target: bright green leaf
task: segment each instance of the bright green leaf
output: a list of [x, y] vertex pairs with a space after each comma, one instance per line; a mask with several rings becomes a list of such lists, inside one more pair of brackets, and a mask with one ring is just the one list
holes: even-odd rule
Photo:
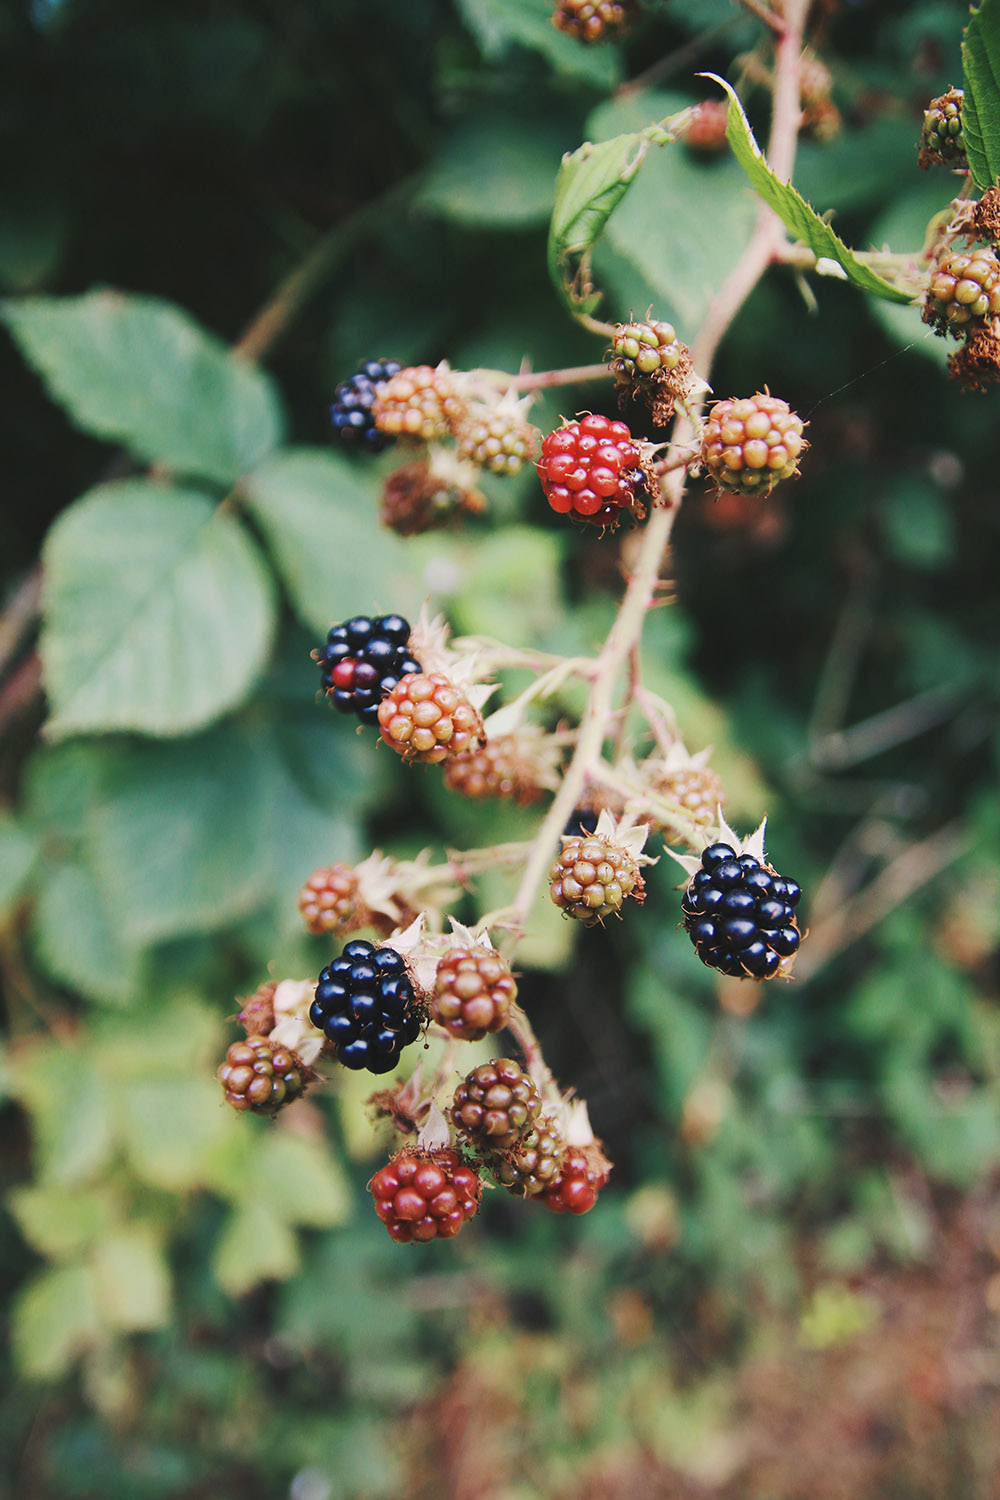
[[265, 1199], [251, 1197], [232, 1213], [215, 1248], [213, 1260], [215, 1274], [221, 1286], [231, 1295], [242, 1295], [265, 1279], [285, 1280], [297, 1270], [299, 1262], [298, 1248], [295, 1235]]
[[32, 758], [27, 766], [25, 807], [28, 818], [46, 833], [46, 843], [69, 851], [85, 836], [91, 805], [99, 795], [108, 763], [108, 747], [95, 741], [68, 741], [53, 746], [43, 747]]
[[344, 1221], [349, 1215], [349, 1198], [347, 1186], [334, 1158], [326, 1147], [285, 1130], [271, 1130], [259, 1140], [252, 1172], [246, 1185], [248, 1195], [269, 1204], [275, 1216], [287, 1222], [310, 1227], [328, 1227]]
[[82, 864], [66, 863], [45, 871], [31, 917], [31, 939], [38, 961], [51, 977], [93, 1000], [127, 1004], [136, 994], [141, 961], [139, 951], [124, 944], [120, 931], [111, 923], [92, 873]]
[[169, 1318], [171, 1299], [170, 1275], [162, 1245], [148, 1226], [141, 1224], [119, 1230], [101, 1240], [94, 1255], [95, 1290], [103, 1319], [113, 1328], [125, 1331], [146, 1330], [162, 1326]]
[[35, 835], [5, 811], [0, 811], [0, 918], [6, 913], [18, 899], [30, 876], [38, 854], [38, 841]]
[[852, 283], [869, 292], [892, 302], [909, 303], [912, 296], [886, 281], [857, 259], [854, 254], [789, 183], [783, 183], [769, 167], [754, 137], [737, 95], [727, 82], [713, 74], [709, 74], [725, 91], [729, 97], [727, 136], [734, 155], [758, 194], [774, 211], [788, 229], [814, 252], [818, 259], [837, 263]]
[[41, 1254], [54, 1259], [77, 1255], [105, 1234], [113, 1214], [111, 1195], [106, 1187], [69, 1191], [63, 1186], [33, 1185], [12, 1190], [5, 1203], [28, 1243]]
[[219, 1141], [239, 1124], [207, 1066], [203, 1075], [188, 1078], [144, 1079], [116, 1088], [123, 1139], [133, 1170], [145, 1183], [181, 1194], [211, 1183], [210, 1163]]
[[267, 892], [272, 826], [269, 803], [270, 768], [267, 749], [231, 725], [195, 738], [166, 744], [139, 742], [110, 756], [106, 788], [92, 815], [91, 851], [93, 867], [113, 921], [129, 944], [142, 945], [192, 932], [210, 931], [250, 911]]
[[269, 652], [275, 617], [270, 576], [246, 530], [202, 495], [140, 480], [101, 486], [62, 513], [45, 543], [45, 625], [41, 642], [44, 679], [54, 710], [47, 729], [53, 737], [83, 731], [132, 730], [170, 736], [204, 726], [246, 698]]
[[21, 350], [77, 425], [105, 439], [122, 443], [141, 459], [166, 465], [180, 472], [229, 484], [256, 464], [281, 441], [282, 413], [268, 376], [228, 350], [181, 310], [161, 300], [102, 290], [77, 298], [34, 297], [3, 303], [0, 313]]
[[970, 171], [975, 185], [982, 191], [997, 184], [1000, 174], [1000, 0], [983, 0], [982, 4], [972, 11], [962, 44], [962, 56], [964, 75], [964, 97], [962, 111], [963, 132]]
[[29, 1379], [52, 1380], [64, 1374], [79, 1356], [101, 1337], [101, 1316], [98, 1306], [94, 1272], [89, 1266], [73, 1265], [44, 1271], [16, 1295], [12, 1310], [12, 1343], [18, 1366]]

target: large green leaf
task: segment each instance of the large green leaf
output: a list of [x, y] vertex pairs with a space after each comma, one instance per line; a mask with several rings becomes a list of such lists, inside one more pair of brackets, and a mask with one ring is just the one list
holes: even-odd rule
[[43, 1255], [55, 1259], [76, 1256], [104, 1235], [113, 1219], [115, 1208], [110, 1190], [105, 1186], [68, 1191], [64, 1186], [34, 1184], [14, 1190], [7, 1196], [6, 1205], [29, 1244]]
[[405, 542], [379, 524], [377, 494], [358, 468], [339, 455], [322, 450], [302, 448], [279, 453], [247, 480], [247, 499], [263, 529], [294, 606], [303, 623], [325, 634], [331, 623], [357, 613], [398, 610], [412, 618], [433, 589], [422, 567], [435, 554], [447, 557], [452, 549], [450, 539], [436, 536]]
[[111, 922], [92, 872], [83, 864], [68, 862], [45, 871], [32, 913], [31, 938], [37, 960], [52, 978], [93, 1000], [125, 1005], [136, 996], [141, 960], [138, 950], [125, 944], [121, 932]]
[[[610, 220], [595, 257], [598, 282], [615, 294], [615, 315], [644, 314], [651, 303], [656, 316], [675, 322], [682, 337], [691, 337], [703, 319], [716, 289], [726, 278], [749, 239], [759, 209], [742, 172], [730, 158], [707, 167], [686, 150], [675, 147], [650, 154], [637, 181]], [[587, 121], [587, 131], [597, 138], [635, 131], [653, 116], [674, 115], [691, 101], [678, 93], [635, 94], [600, 106]], [[711, 213], [693, 206], [711, 202]]]
[[113, 922], [127, 942], [138, 946], [193, 932], [210, 931], [249, 912], [267, 893], [271, 842], [276, 835], [270, 811], [271, 766], [269, 748], [231, 726], [176, 744], [136, 743], [111, 755], [104, 791], [93, 809], [89, 844], [92, 864]]
[[95, 1289], [104, 1322], [113, 1328], [124, 1331], [146, 1330], [161, 1326], [169, 1317], [171, 1298], [170, 1276], [161, 1240], [148, 1225], [135, 1224], [119, 1228], [99, 1241], [94, 1253]]
[[255, 465], [282, 440], [282, 415], [272, 384], [264, 373], [232, 353], [181, 310], [161, 300], [100, 290], [78, 298], [35, 297], [4, 302], [0, 314], [23, 353], [77, 425], [101, 437], [121, 443], [140, 458], [222, 483], [230, 483]]
[[77, 1045], [51, 1041], [12, 1053], [9, 1079], [10, 1091], [31, 1118], [37, 1180], [68, 1186], [86, 1182], [108, 1165], [114, 1142], [114, 1124], [108, 1092], [89, 1049]]
[[566, 147], [566, 128], [554, 120], [512, 117], [508, 114], [479, 117], [450, 132], [428, 171], [416, 200], [420, 206], [460, 223], [491, 226], [497, 229], [517, 229], [545, 220], [552, 208], [552, 170]]
[[267, 1202], [251, 1197], [246, 1202], [233, 1211], [217, 1244], [213, 1258], [214, 1272], [221, 1286], [231, 1295], [243, 1295], [264, 1279], [286, 1280], [298, 1269], [299, 1253], [295, 1234]]
[[707, 74], [723, 87], [729, 98], [727, 136], [734, 155], [758, 194], [778, 216], [788, 229], [814, 252], [818, 259], [833, 262], [840, 267], [847, 279], [860, 288], [892, 302], [906, 303], [912, 300], [911, 296], [885, 280], [856, 258], [854, 254], [791, 185], [780, 180], [767, 163], [754, 137], [737, 95], [727, 82], [713, 74]]
[[963, 131], [970, 171], [974, 182], [981, 191], [996, 185], [1000, 176], [1000, 0], [983, 0], [982, 4], [972, 12], [964, 35], [962, 50], [965, 95], [962, 112]]
[[38, 853], [38, 841], [33, 832], [21, 824], [6, 812], [0, 811], [0, 918], [4, 915], [15, 902], [26, 884], [34, 866]]
[[45, 621], [41, 644], [44, 680], [54, 711], [47, 727], [50, 735], [128, 729], [169, 736], [202, 727], [245, 699], [269, 652], [276, 617], [271, 579], [253, 541], [239, 524], [200, 494], [139, 480], [100, 486], [62, 513], [45, 543]]
[[12, 1308], [12, 1343], [18, 1366], [27, 1377], [40, 1380], [55, 1379], [69, 1369], [77, 1357], [98, 1340], [101, 1332], [101, 1318], [97, 1297], [96, 1279], [91, 1266], [68, 1265], [43, 1272], [18, 1293]]

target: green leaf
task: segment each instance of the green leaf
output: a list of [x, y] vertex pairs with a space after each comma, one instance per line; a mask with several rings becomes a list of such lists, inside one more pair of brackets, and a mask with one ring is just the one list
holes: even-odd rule
[[16, 1052], [10, 1059], [10, 1091], [31, 1116], [37, 1177], [40, 1181], [70, 1185], [85, 1182], [107, 1165], [114, 1143], [114, 1131], [108, 1091], [91, 1052], [77, 1045], [53, 1041]]
[[270, 1207], [275, 1216], [287, 1222], [309, 1227], [324, 1228], [345, 1221], [349, 1216], [350, 1203], [347, 1185], [336, 1161], [325, 1145], [281, 1129], [268, 1131], [259, 1141], [254, 1157], [253, 1170], [246, 1183], [247, 1197], [259, 1199]]
[[110, 755], [105, 788], [93, 808], [90, 847], [93, 867], [113, 921], [127, 943], [139, 946], [193, 932], [210, 931], [249, 912], [267, 892], [271, 840], [275, 835], [270, 814], [269, 791], [272, 772], [269, 748], [230, 725], [199, 737], [170, 744], [139, 742]]
[[555, 203], [549, 229], [547, 256], [550, 277], [569, 309], [591, 313], [602, 298], [591, 282], [590, 265], [592, 250], [601, 237], [613, 212], [628, 192], [649, 150], [650, 138], [640, 133], [627, 133], [596, 144], [587, 142], [563, 158], [556, 180]]
[[121, 1229], [101, 1240], [94, 1254], [95, 1289], [103, 1320], [114, 1329], [125, 1331], [147, 1330], [162, 1326], [169, 1319], [171, 1299], [170, 1276], [162, 1244], [148, 1225], [138, 1225]]
[[332, 621], [391, 607], [413, 618], [431, 591], [418, 563], [426, 555], [449, 554], [449, 538], [424, 538], [427, 548], [403, 541], [380, 525], [377, 494], [360, 469], [341, 456], [321, 449], [292, 449], [279, 454], [249, 477], [246, 486], [247, 499], [261, 526], [296, 611], [303, 623], [325, 635]]
[[620, 81], [622, 70], [620, 54], [614, 46], [586, 47], [553, 26], [551, 0], [459, 0], [459, 8], [468, 27], [475, 37], [484, 56], [491, 59], [502, 57], [514, 43], [543, 55], [558, 74], [578, 78], [603, 92], [609, 91]]
[[105, 439], [121, 443], [140, 458], [225, 484], [235, 481], [281, 442], [282, 415], [270, 378], [225, 347], [180, 309], [157, 299], [101, 290], [76, 298], [35, 297], [4, 302], [0, 313], [21, 351], [77, 425]]
[[848, 280], [866, 291], [892, 302], [907, 303], [912, 300], [911, 295], [890, 284], [857, 259], [854, 254], [790, 184], [781, 182], [768, 165], [754, 137], [737, 95], [726, 81], [713, 74], [705, 74], [721, 85], [729, 97], [727, 136], [734, 155], [762, 200], [771, 207], [788, 229], [814, 252], [818, 259], [834, 262], [841, 267]]
[[975, 185], [982, 191], [997, 184], [1000, 174], [1000, 0], [983, 0], [982, 4], [971, 12], [962, 45], [965, 96], [962, 109], [963, 132], [970, 171]]
[[203, 495], [139, 480], [98, 487], [69, 508], [52, 527], [45, 544], [45, 622], [41, 643], [44, 680], [54, 710], [47, 727], [49, 735], [128, 729], [169, 736], [202, 727], [244, 700], [267, 657], [276, 620], [271, 579], [255, 545], [242, 528]]
[[67, 863], [46, 871], [32, 913], [32, 946], [40, 964], [52, 978], [93, 1000], [127, 1004], [133, 999], [138, 985], [141, 960], [139, 952], [123, 943], [120, 931], [111, 924], [93, 874], [82, 864]]
[[16, 902], [28, 881], [39, 852], [38, 838], [6, 811], [0, 811], [0, 917], [4, 916]]
[[[731, 157], [707, 167], [685, 149], [668, 149], [649, 155], [638, 180], [608, 223], [606, 233], [596, 252], [597, 281], [614, 292], [617, 310], [623, 317], [631, 311], [644, 313], [651, 303], [657, 316], [675, 322], [681, 334], [691, 336], [704, 316], [716, 288], [725, 280], [749, 240], [760, 207], [741, 170]], [[636, 129], [652, 116], [674, 115], [691, 102], [679, 93], [658, 93], [629, 96], [603, 104], [588, 120], [587, 129], [596, 139]], [[710, 200], [711, 215], [680, 207]]]
[[55, 1259], [77, 1255], [105, 1234], [112, 1218], [114, 1204], [106, 1187], [69, 1191], [65, 1188], [34, 1184], [13, 1190], [6, 1199], [6, 1205], [29, 1244], [41, 1254]]
[[226, 1104], [208, 1065], [203, 1077], [154, 1079], [146, 1078], [130, 1083], [119, 1083], [115, 1091], [123, 1138], [133, 1171], [143, 1182], [170, 1192], [183, 1193], [212, 1184], [212, 1160], [221, 1140], [240, 1124]]
[[98, 1341], [101, 1335], [101, 1322], [94, 1272], [89, 1266], [74, 1265], [47, 1270], [26, 1285], [15, 1297], [12, 1308], [12, 1344], [17, 1363], [24, 1375], [31, 1379], [51, 1380], [63, 1375], [86, 1349]]
[[514, 230], [546, 220], [552, 208], [552, 171], [565, 149], [567, 128], [556, 121], [533, 118], [512, 119], [509, 114], [475, 119], [450, 132], [430, 167], [416, 200], [421, 207], [459, 223]]
[[215, 1248], [213, 1263], [215, 1274], [221, 1286], [231, 1295], [243, 1295], [264, 1279], [286, 1280], [298, 1269], [299, 1257], [296, 1236], [267, 1201], [252, 1197], [232, 1213]]

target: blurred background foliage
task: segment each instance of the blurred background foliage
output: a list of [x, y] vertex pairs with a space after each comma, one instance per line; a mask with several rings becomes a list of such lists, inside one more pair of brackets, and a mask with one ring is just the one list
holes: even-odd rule
[[[240, 996], [267, 976], [315, 973], [325, 949], [301, 935], [293, 899], [316, 863], [523, 837], [534, 817], [450, 796], [436, 777], [406, 770], [317, 706], [309, 651], [333, 619], [435, 599], [457, 627], [570, 654], [600, 645], [622, 583], [615, 544], [564, 530], [541, 504], [533, 474], [491, 488], [492, 515], [459, 533], [403, 542], [378, 527], [378, 489], [397, 458], [355, 462], [329, 451], [324, 413], [333, 388], [364, 357], [540, 369], [599, 359], [597, 342], [565, 319], [545, 275], [545, 232], [560, 153], [705, 97], [698, 68], [739, 78], [738, 54], [767, 46], [765, 27], [729, 0], [651, 4], [625, 45], [586, 50], [550, 28], [545, 0], [286, 1], [12, 0], [0, 10], [6, 79], [0, 105], [3, 426], [0, 949], [7, 1027], [2, 1076], [5, 1327], [0, 1496], [532, 1500], [542, 1497], [976, 1497], [996, 1494], [1000, 1315], [1000, 804], [996, 784], [996, 399], [958, 395], [920, 318], [821, 280], [812, 305], [789, 271], [769, 275], [737, 318], [712, 378], [719, 396], [771, 386], [812, 423], [803, 479], [752, 508], [691, 493], [675, 534], [673, 603], [648, 621], [647, 680], [674, 704], [692, 750], [711, 742], [740, 823], [769, 812], [771, 858], [803, 883], [812, 935], [793, 986], [719, 985], [676, 930], [674, 876], [660, 862], [644, 909], [613, 929], [580, 933], [541, 910], [523, 951], [522, 994], [555, 1072], [585, 1095], [617, 1170], [596, 1211], [568, 1224], [493, 1195], [458, 1243], [402, 1250], [388, 1242], [363, 1189], [384, 1151], [353, 1076], [270, 1126], [226, 1112], [212, 1076]], [[845, 126], [832, 142], [802, 141], [796, 183], [852, 245], [914, 248], [953, 184], [914, 167], [921, 107], [960, 76], [961, 3], [824, 3], [814, 25]], [[674, 149], [653, 154], [597, 257], [609, 316], [653, 307], [690, 339], [751, 218], [754, 202], [736, 166]], [[287, 317], [259, 369], [224, 357], [263, 309]], [[42, 557], [51, 732], [45, 739], [31, 619]], [[590, 387], [539, 402], [538, 424], [611, 397]], [[149, 606], [161, 570], [185, 555], [164, 609]], [[304, 266], [309, 288], [293, 316], [285, 279]]]

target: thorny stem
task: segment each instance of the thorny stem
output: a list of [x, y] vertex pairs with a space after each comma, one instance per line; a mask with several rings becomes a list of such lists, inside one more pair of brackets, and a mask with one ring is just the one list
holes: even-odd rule
[[521, 392], [527, 392], [611, 378], [612, 372], [607, 364], [602, 363], [538, 372], [525, 371], [515, 376], [504, 372], [478, 371], [478, 375], [496, 385]]
[[[673, 469], [661, 476], [659, 502], [646, 529], [638, 560], [617, 616], [597, 662], [589, 699], [582, 717], [576, 747], [558, 791], [536, 836], [509, 917], [506, 951], [512, 951], [523, 931], [562, 831], [590, 777], [596, 769], [612, 715], [615, 686], [632, 647], [639, 640], [647, 612], [653, 606], [662, 561], [684, 493], [685, 469]], [[783, 232], [773, 211], [763, 206], [748, 245], [711, 304], [702, 327], [692, 347], [693, 364], [703, 379], [707, 378], [717, 346], [741, 306], [775, 256]], [[768, 154], [771, 166], [778, 176], [788, 181], [793, 167], [800, 113], [799, 96], [800, 57], [808, 0], [786, 0], [783, 28], [776, 50], [772, 125]], [[677, 419], [671, 439], [676, 449], [693, 443], [703, 397], [697, 397]]]

